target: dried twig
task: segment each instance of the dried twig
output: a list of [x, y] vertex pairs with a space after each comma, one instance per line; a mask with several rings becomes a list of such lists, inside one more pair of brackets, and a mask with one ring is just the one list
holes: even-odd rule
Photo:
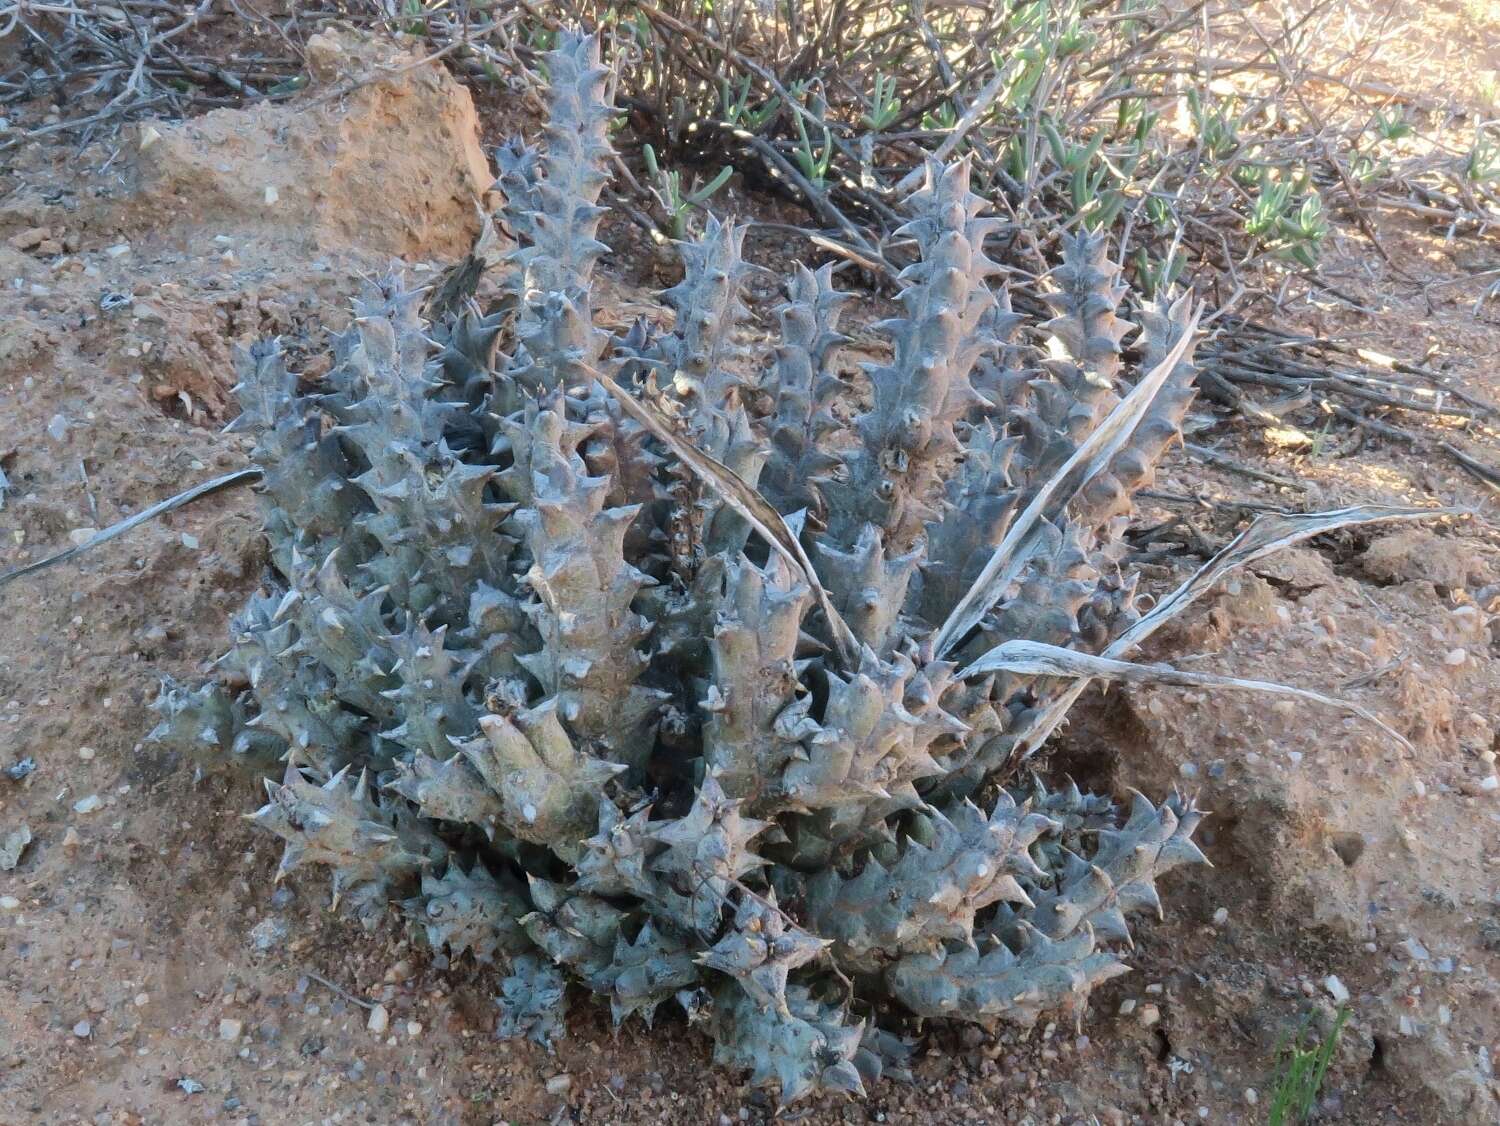
[[327, 988], [343, 999], [367, 1010], [372, 1010], [377, 1007], [376, 1003], [359, 998], [325, 977], [313, 971], [304, 969], [302, 972], [305, 977]]
[[173, 496], [101, 531], [84, 543], [0, 575], [0, 587], [46, 568], [75, 558], [147, 522], [211, 494], [242, 484], [258, 480], [262, 474], [260, 468], [250, 467], [219, 476]]

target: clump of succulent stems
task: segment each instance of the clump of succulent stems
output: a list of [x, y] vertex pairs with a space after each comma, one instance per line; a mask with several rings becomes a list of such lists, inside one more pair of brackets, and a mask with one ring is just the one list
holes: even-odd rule
[[1045, 1014], [1081, 1014], [1093, 987], [1123, 972], [1129, 915], [1159, 912], [1159, 877], [1203, 858], [1191, 838], [1201, 815], [1182, 795], [1126, 803], [1023, 775], [1018, 768], [1077, 696], [1069, 659], [1100, 676], [1149, 628], [1121, 554], [1123, 524], [1193, 398], [1193, 312], [1185, 300], [1145, 303], [1129, 365], [1120, 342], [1138, 329], [1117, 313], [1126, 290], [1099, 234], [1073, 234], [1039, 295], [1051, 317], [1025, 327], [985, 246], [996, 227], [962, 163], [929, 163], [902, 228], [918, 256], [901, 274], [900, 314], [874, 327], [889, 343], [883, 359], [855, 367], [839, 332], [844, 302], [828, 267], [791, 274], [773, 349], [745, 347], [743, 228], [711, 218], [682, 249], [684, 279], [663, 296], [676, 316], [671, 331], [610, 336], [592, 308], [612, 112], [595, 39], [564, 32], [546, 58], [552, 108], [543, 146], [509, 145], [499, 153], [504, 226], [518, 236], [499, 305], [429, 324], [396, 274], [369, 288], [317, 388], [304, 392], [273, 342], [240, 355], [238, 426], [253, 434], [272, 573], [233, 622], [233, 644], [207, 685], [164, 687], [157, 741], [273, 774], [255, 822], [287, 842], [281, 870], [326, 866], [338, 905], [371, 920], [395, 904], [437, 949], [501, 966], [499, 1030], [547, 1042], [565, 1032], [564, 1007], [576, 985], [607, 998], [617, 1023], [676, 1007], [713, 1037], [716, 1060], [778, 1086], [784, 1103], [815, 1092], [859, 1093], [884, 1072], [902, 1073], [922, 1018], [1029, 1025]]

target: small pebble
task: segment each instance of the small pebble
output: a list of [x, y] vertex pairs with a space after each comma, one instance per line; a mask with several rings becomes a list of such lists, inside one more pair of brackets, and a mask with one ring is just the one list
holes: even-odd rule
[[103, 804], [102, 799], [97, 795], [90, 795], [75, 802], [72, 807], [75, 812], [81, 814], [89, 814], [99, 809]]
[[94, 748], [86, 746], [78, 748], [78, 757], [84, 761], [92, 761], [96, 756], [96, 752]]
[[1213, 924], [1218, 927], [1222, 927], [1227, 922], [1229, 915], [1228, 909], [1224, 907], [1218, 907], [1213, 914]]
[[406, 1032], [409, 1037], [416, 1038], [422, 1034], [424, 1027], [422, 1023], [417, 1021], [409, 1021], [406, 1026]]
[[1479, 787], [1482, 791], [1491, 792], [1500, 787], [1500, 779], [1497, 779], [1496, 775], [1492, 774], [1485, 778], [1479, 783]]
[[547, 1093], [553, 1095], [562, 1095], [571, 1089], [573, 1081], [571, 1075], [564, 1073], [547, 1080], [545, 1086]]
[[1130, 1015], [1135, 1009], [1137, 1002], [1133, 999], [1122, 1000], [1117, 1013], [1122, 1016]]
[[261, 952], [267, 952], [279, 946], [287, 939], [289, 931], [287, 925], [280, 917], [268, 916], [251, 928], [249, 938], [254, 949]]
[[23, 823], [0, 839], [0, 871], [12, 871], [17, 867], [28, 846], [34, 839], [29, 825]]
[[87, 1039], [91, 1034], [92, 1030], [90, 1022], [86, 1021], [81, 1021], [74, 1025], [72, 1031], [76, 1038]]
[[1324, 981], [1324, 986], [1337, 1005], [1344, 1005], [1350, 998], [1349, 990], [1336, 975], [1329, 975]]
[[4, 768], [3, 772], [8, 779], [14, 782], [19, 782], [23, 780], [36, 769], [35, 760], [30, 756], [26, 756]]
[[13, 896], [6, 895], [0, 897], [0, 909], [7, 910], [14, 910], [20, 906], [20, 900]]
[[8, 240], [8, 244], [15, 249], [22, 251], [28, 251], [40, 245], [50, 237], [51, 233], [47, 227], [34, 227], [23, 230], [12, 236]]
[[1429, 950], [1420, 942], [1414, 938], [1408, 938], [1397, 944], [1397, 949], [1403, 952], [1413, 961], [1424, 961], [1429, 960], [1431, 956]]
[[1141, 1007], [1138, 1017], [1140, 1023], [1147, 1027], [1155, 1026], [1160, 1020], [1160, 1009], [1154, 1004], [1148, 1004]]
[[234, 1041], [239, 1039], [243, 1030], [243, 1022], [232, 1018], [225, 1018], [220, 1020], [218, 1030], [219, 1039], [226, 1041]]
[[1259, 1096], [1256, 1088], [1246, 1088], [1243, 1094], [1246, 1103], [1253, 1106], [1257, 1104]]
[[1445, 664], [1451, 667], [1459, 666], [1465, 663], [1468, 657], [1467, 649], [1460, 647], [1449, 650], [1443, 658]]
[[367, 1021], [367, 1029], [372, 1033], [378, 1036], [382, 1035], [386, 1032], [389, 1022], [389, 1014], [385, 1007], [377, 1004], [369, 1013]]

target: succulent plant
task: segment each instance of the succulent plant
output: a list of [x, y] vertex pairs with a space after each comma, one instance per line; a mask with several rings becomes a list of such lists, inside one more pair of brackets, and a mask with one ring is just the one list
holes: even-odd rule
[[1098, 235], [1071, 237], [1044, 298], [1055, 316], [1024, 335], [984, 244], [993, 227], [962, 163], [928, 166], [907, 227], [918, 256], [901, 274], [901, 315], [873, 327], [891, 343], [886, 360], [847, 369], [831, 271], [796, 269], [771, 356], [744, 346], [742, 228], [714, 220], [683, 252], [685, 278], [667, 294], [673, 328], [612, 339], [594, 324], [590, 298], [609, 145], [597, 42], [565, 33], [547, 59], [554, 97], [544, 152], [515, 142], [500, 153], [501, 226], [516, 235], [500, 309], [428, 325], [396, 272], [369, 288], [322, 381], [305, 391], [271, 343], [238, 356], [240, 426], [253, 434], [273, 573], [238, 618], [217, 679], [199, 690], [164, 686], [157, 742], [261, 769], [281, 760], [255, 822], [286, 840], [285, 871], [312, 861], [332, 868], [336, 895], [367, 919], [395, 900], [435, 947], [502, 965], [499, 1030], [547, 1043], [562, 1034], [567, 981], [608, 997], [616, 1023], [680, 1007], [715, 1038], [715, 1059], [778, 1085], [784, 1102], [815, 1092], [858, 1093], [876, 1076], [902, 1071], [916, 1017], [1029, 1024], [1046, 1011], [1080, 1012], [1094, 986], [1119, 973], [1130, 913], [1160, 910], [1156, 879], [1202, 857], [1190, 839], [1200, 814], [1180, 795], [1118, 815], [1111, 801], [1017, 777], [1021, 734], [1068, 686], [1059, 677], [966, 671], [978, 656], [1017, 638], [1097, 654], [1137, 618], [1133, 580], [1120, 574], [1121, 520], [1179, 425], [1192, 394], [1191, 317], [1186, 301], [1145, 310], [1135, 390], [1125, 381], [1123, 290]]

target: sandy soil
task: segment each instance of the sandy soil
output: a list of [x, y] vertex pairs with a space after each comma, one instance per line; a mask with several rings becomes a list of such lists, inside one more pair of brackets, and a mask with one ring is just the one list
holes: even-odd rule
[[[1166, 921], [1136, 927], [1135, 972], [1099, 991], [1083, 1029], [1048, 1025], [1023, 1038], [935, 1029], [912, 1086], [880, 1085], [864, 1105], [817, 1103], [787, 1117], [809, 1122], [1263, 1122], [1278, 1042], [1306, 1019], [1326, 1023], [1346, 990], [1353, 1016], [1323, 1093], [1326, 1122], [1496, 1122], [1500, 1016], [1500, 796], [1494, 785], [1500, 693], [1500, 552], [1496, 498], [1466, 474], [1370, 436], [1301, 452], [1269, 446], [1255, 430], [1229, 428], [1225, 449], [1300, 482], [1300, 492], [1269, 487], [1174, 456], [1141, 524], [1184, 518], [1213, 543], [1230, 536], [1246, 502], [1316, 508], [1372, 500], [1464, 505], [1479, 515], [1316, 541], [1233, 582], [1154, 646], [1152, 655], [1347, 695], [1395, 725], [1413, 750], [1336, 711], [1153, 688], [1090, 696], [1055, 749], [1055, 768], [1112, 792], [1190, 787], [1215, 814], [1202, 833], [1213, 866], [1166, 879]], [[394, 916], [370, 934], [328, 911], [327, 885], [315, 875], [272, 884], [278, 846], [240, 820], [255, 793], [142, 750], [159, 672], [191, 678], [222, 650], [228, 615], [253, 586], [264, 562], [251, 495], [241, 489], [193, 505], [82, 558], [0, 590], [0, 768], [34, 763], [19, 781], [0, 774], [0, 841], [25, 826], [31, 837], [13, 870], [0, 871], [0, 1124], [87, 1122], [733, 1123], [768, 1119], [772, 1101], [710, 1065], [705, 1041], [669, 1020], [612, 1033], [600, 1007], [580, 1003], [557, 1054], [493, 1039], [493, 973], [432, 956]], [[0, 462], [11, 484], [0, 510], [0, 569], [28, 563], [202, 479], [244, 464], [243, 441], [225, 434], [229, 343], [277, 332], [311, 369], [358, 276], [399, 255], [414, 271], [437, 270], [468, 247], [489, 176], [479, 138], [507, 128], [435, 66], [275, 107], [218, 111], [185, 124], [138, 126], [80, 156], [63, 147], [26, 147], [0, 181]], [[1474, 287], [1425, 288], [1395, 275], [1347, 230], [1336, 240], [1326, 274], [1377, 314], [1298, 302], [1285, 317], [1445, 371], [1479, 394], [1500, 400], [1500, 329], [1473, 316]], [[1455, 242], [1397, 215], [1379, 217], [1384, 247], [1421, 280], [1500, 263], [1494, 239]], [[652, 306], [653, 258], [621, 223], [605, 290], [619, 320]], [[326, 87], [368, 63], [359, 43], [329, 38], [317, 51]], [[1149, 582], [1164, 587], [1193, 562], [1155, 563]], [[1497, 448], [1493, 431], [1465, 439]]]

